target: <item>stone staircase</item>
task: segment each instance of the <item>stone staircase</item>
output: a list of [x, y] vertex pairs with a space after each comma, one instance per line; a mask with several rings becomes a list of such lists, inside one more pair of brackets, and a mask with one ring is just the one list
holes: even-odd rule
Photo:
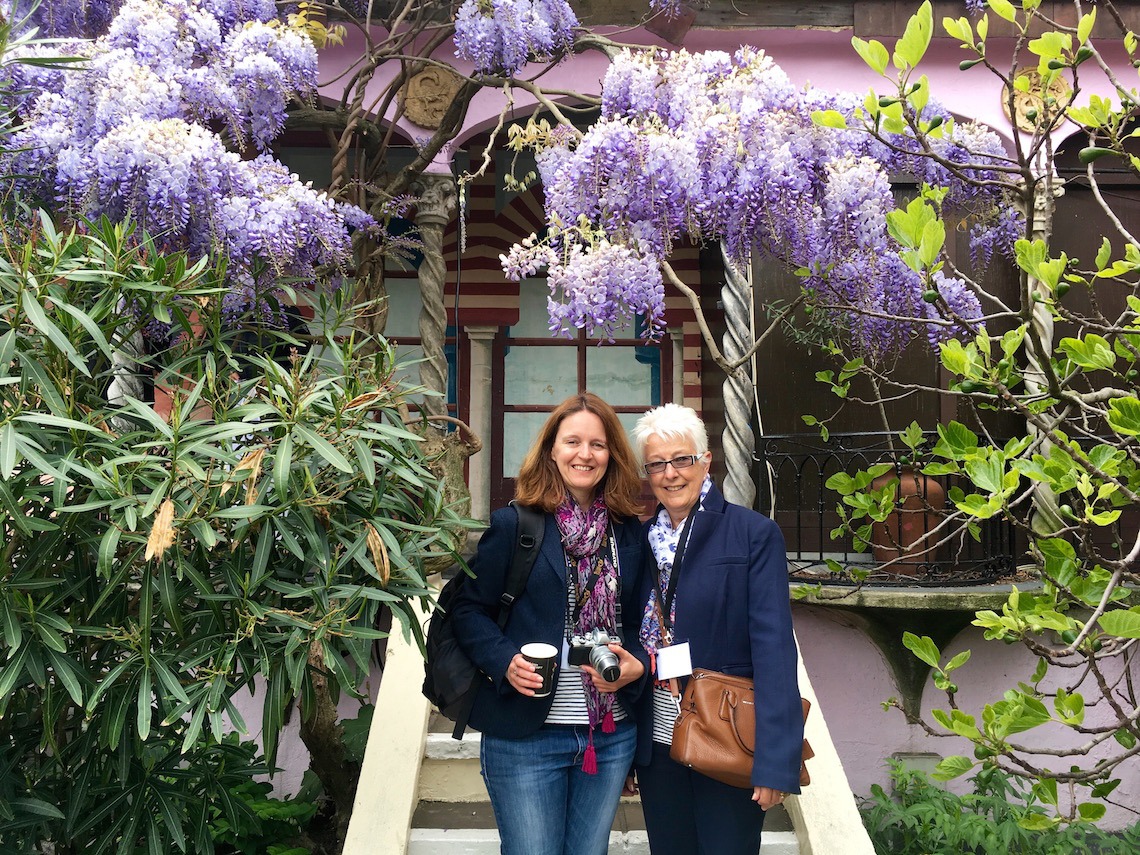
[[[493, 855], [498, 852], [498, 836], [478, 767], [479, 734], [469, 733], [459, 742], [450, 737], [450, 723], [438, 716], [419, 692], [423, 679], [423, 662], [417, 647], [396, 628], [389, 640], [383, 676], [381, 680], [344, 855]], [[809, 763], [813, 781], [801, 796], [789, 798], [784, 810], [774, 810], [766, 821], [761, 855], [874, 855], [810, 680], [801, 663], [799, 677], [801, 691], [814, 705], [807, 722], [807, 735], [817, 756]], [[610, 854], [650, 855], [638, 800], [623, 800], [611, 833]]]
[[[414, 815], [406, 855], [498, 855], [499, 840], [493, 815], [479, 771], [479, 733], [468, 732], [460, 742], [451, 737], [452, 723], [433, 712], [430, 719], [419, 783], [419, 800]], [[634, 797], [622, 799], [611, 831], [609, 855], [650, 855], [640, 801]], [[779, 807], [768, 813], [760, 855], [798, 855], [800, 850], [788, 813]]]

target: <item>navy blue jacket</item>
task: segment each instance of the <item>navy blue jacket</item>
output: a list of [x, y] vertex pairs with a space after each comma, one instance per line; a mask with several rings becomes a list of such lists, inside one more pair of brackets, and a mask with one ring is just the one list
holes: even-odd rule
[[[517, 511], [511, 506], [494, 511], [471, 566], [476, 578], [468, 580], [453, 605], [452, 620], [458, 643], [487, 678], [476, 697], [469, 722], [472, 728], [494, 736], [517, 738], [531, 734], [542, 725], [552, 705], [554, 692], [542, 699], [520, 695], [506, 680], [506, 669], [523, 644], [542, 641], [563, 649], [568, 597], [566, 559], [555, 517], [547, 513], [544, 537], [523, 594], [516, 601], [504, 631], [499, 630], [495, 617], [516, 542]], [[641, 616], [637, 601], [643, 564], [641, 526], [635, 518], [623, 521], [614, 518], [612, 527], [617, 542], [621, 590], [624, 645], [648, 667], [647, 657], [637, 638]], [[645, 676], [618, 691], [629, 713], [647, 680]]]
[[[753, 678], [755, 686], [756, 729], [752, 784], [798, 794], [803, 732], [803, 717], [797, 678], [797, 655], [792, 629], [785, 545], [779, 526], [759, 513], [727, 502], [714, 485], [705, 498], [704, 505], [687, 524], [693, 526], [682, 556], [677, 586], [674, 643], [689, 641], [693, 667]], [[648, 765], [652, 751], [652, 691], [645, 691], [639, 704], [637, 765]], [[656, 562], [647, 544], [638, 613], [642, 613], [657, 578]]]

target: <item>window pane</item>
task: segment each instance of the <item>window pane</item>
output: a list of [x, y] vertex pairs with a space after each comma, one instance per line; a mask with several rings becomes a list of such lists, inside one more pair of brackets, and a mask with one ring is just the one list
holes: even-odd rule
[[[635, 412], [633, 413], [618, 413], [618, 419], [622, 426], [625, 430], [631, 445], [633, 445], [632, 432], [637, 422], [644, 413], [642, 412]], [[638, 452], [635, 446], [634, 451]]]
[[389, 337], [402, 337], [419, 338], [419, 316], [421, 308], [421, 299], [418, 280], [409, 278], [389, 278], [385, 284], [388, 292], [388, 313], [384, 334]]
[[[395, 380], [404, 382], [412, 386], [420, 386], [420, 361], [423, 355], [421, 345], [397, 345], [395, 349], [398, 368], [393, 375]], [[408, 399], [417, 403], [422, 403], [424, 397], [422, 393], [409, 394]]]
[[531, 278], [520, 281], [520, 300], [519, 323], [509, 328], [509, 335], [513, 338], [535, 338], [548, 339], [552, 337], [549, 327], [549, 314], [547, 306], [549, 292], [546, 278]]
[[509, 346], [505, 359], [505, 404], [555, 406], [578, 391], [576, 349], [571, 347]]
[[503, 428], [503, 476], [509, 478], [517, 477], [521, 464], [550, 413], [505, 413]]
[[614, 405], [629, 406], [650, 406], [654, 399], [654, 366], [637, 361], [638, 349], [633, 347], [602, 346], [588, 348], [586, 353], [587, 373], [586, 388]]

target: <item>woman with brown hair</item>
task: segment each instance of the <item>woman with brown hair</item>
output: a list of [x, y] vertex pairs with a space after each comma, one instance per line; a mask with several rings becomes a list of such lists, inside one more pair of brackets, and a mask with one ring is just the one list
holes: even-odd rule
[[[640, 477], [630, 445], [612, 407], [590, 392], [568, 398], [551, 414], [525, 459], [517, 479], [516, 500], [545, 514], [545, 534], [524, 591], [513, 606], [504, 630], [495, 621], [515, 546], [518, 515], [513, 505], [494, 512], [471, 567], [475, 574], [454, 602], [452, 619], [459, 643], [487, 678], [473, 704], [469, 725], [482, 732], [481, 768], [496, 817], [503, 855], [604, 855], [623, 783], [633, 759], [636, 738], [632, 705], [645, 681], [645, 653], [636, 641], [637, 611], [635, 600], [642, 560], [638, 504]], [[523, 644], [545, 642], [560, 651], [552, 686], [545, 686], [534, 664], [521, 655]]]

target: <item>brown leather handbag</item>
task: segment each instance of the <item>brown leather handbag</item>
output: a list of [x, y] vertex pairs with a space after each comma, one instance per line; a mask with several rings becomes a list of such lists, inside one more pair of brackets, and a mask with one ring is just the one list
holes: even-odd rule
[[[736, 787], [752, 789], [751, 778], [755, 738], [755, 700], [752, 680], [704, 669], [694, 669], [680, 702], [680, 713], [674, 727], [670, 756], [675, 761], [711, 778]], [[806, 761], [815, 754], [805, 738], [800, 769], [800, 787], [810, 784]], [[810, 701], [801, 698], [805, 720], [810, 708]]]

